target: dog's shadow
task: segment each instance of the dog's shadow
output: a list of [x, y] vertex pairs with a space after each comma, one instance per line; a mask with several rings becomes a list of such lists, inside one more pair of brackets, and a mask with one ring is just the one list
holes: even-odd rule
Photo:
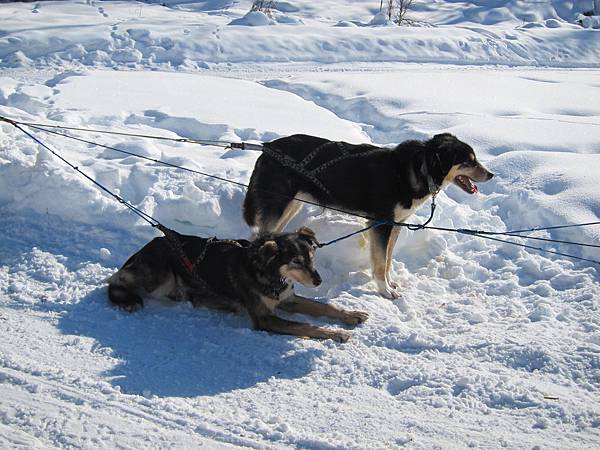
[[127, 394], [185, 397], [212, 395], [248, 388], [273, 378], [292, 379], [299, 378], [309, 373], [314, 359], [322, 352], [313, 345], [298, 345], [298, 339], [251, 330], [249, 319], [243, 315], [193, 308], [185, 304], [167, 305], [163, 302], [151, 301], [140, 311], [130, 314], [117, 309], [108, 304], [106, 288], [98, 288], [63, 313], [58, 326], [64, 334], [94, 338], [91, 350], [113, 366], [104, 373], [111, 384]]

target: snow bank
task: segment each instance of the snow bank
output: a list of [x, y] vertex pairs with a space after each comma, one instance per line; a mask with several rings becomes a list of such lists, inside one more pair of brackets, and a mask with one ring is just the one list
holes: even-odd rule
[[[274, 21], [261, 12], [250, 12], [241, 19], [242, 10], [227, 3], [225, 14], [212, 14], [216, 6], [210, 2], [176, 2], [167, 7], [156, 4], [117, 2], [103, 2], [101, 8], [81, 0], [58, 6], [49, 1], [38, 5], [36, 14], [31, 14], [31, 5], [18, 3], [3, 6], [2, 10], [4, 35], [0, 37], [0, 61], [4, 67], [25, 67], [66, 63], [94, 67], [156, 67], [192, 70], [222, 63], [312, 62], [331, 63], [365, 61], [384, 62], [410, 61], [467, 64], [489, 64], [597, 67], [600, 60], [600, 48], [595, 31], [583, 29], [574, 23], [575, 13], [565, 22], [570, 13], [558, 1], [529, 13], [516, 0], [503, 6], [483, 8], [475, 2], [467, 8], [453, 2], [445, 2], [435, 7], [419, 5], [412, 19], [438, 26], [417, 27], [333, 27], [341, 20], [366, 26], [373, 16], [363, 2], [355, 2], [349, 7], [338, 8], [333, 5], [297, 3], [297, 11], [273, 16], [278, 23], [299, 25], [276, 27], [239, 27], [226, 24], [266, 24]], [[54, 25], [47, 27], [38, 27], [39, 20]], [[188, 9], [185, 16], [174, 6]], [[76, 24], [69, 25], [74, 16], [79, 17]], [[51, 32], [58, 27], [62, 30], [59, 34]]]
[[592, 16], [578, 15], [577, 17], [577, 21], [585, 28], [600, 29], [600, 16]]
[[230, 25], [253, 26], [262, 26], [271, 25], [275, 24], [275, 21], [262, 11], [249, 11], [246, 15], [239, 19], [235, 19], [228, 24]]
[[[247, 81], [188, 74], [164, 73], [101, 72], [64, 78], [51, 89], [44, 85], [22, 85], [9, 78], [2, 79], [2, 84], [6, 97], [3, 113], [12, 116], [16, 114], [23, 120], [54, 120], [76, 126], [96, 126], [168, 136], [181, 136], [193, 139], [237, 141], [268, 141], [284, 135], [304, 132], [352, 141], [362, 141], [368, 139], [358, 126], [292, 94], [273, 90]], [[157, 171], [155, 165], [109, 150], [90, 148], [85, 150], [74, 142], [63, 142], [58, 137], [44, 136], [58, 149], [67, 148], [66, 156], [83, 163], [89, 175], [147, 209], [148, 214], [192, 227], [189, 231], [211, 234], [215, 228], [236, 235], [241, 227], [241, 210], [238, 205], [221, 204], [235, 198], [239, 203], [242, 193], [239, 188], [174, 173], [177, 181], [172, 180], [168, 193], [163, 191], [163, 175], [174, 171], [164, 167]], [[82, 180], [79, 184], [89, 195], [64, 203], [63, 194], [74, 193], [68, 186], [78, 179], [64, 167], [59, 169], [64, 177], [37, 178], [31, 175], [22, 178], [21, 170], [55, 171], [52, 156], [45, 151], [23, 153], [20, 147], [12, 147], [5, 153], [6, 163], [0, 169], [4, 173], [1, 181], [2, 203], [49, 212], [77, 220], [92, 222], [102, 221], [128, 227], [136, 220]], [[174, 143], [160, 146], [151, 141], [127, 141], [121, 138], [111, 138], [100, 142], [131, 152], [246, 182], [258, 153], [190, 146]], [[52, 102], [52, 107], [43, 109], [40, 102], [44, 100]], [[17, 140], [32, 148], [24, 137], [16, 135]], [[24, 187], [16, 192], [10, 187], [16, 183]], [[91, 106], [85, 114], [81, 114], [81, 105]], [[43, 119], [31, 117], [43, 112]], [[25, 205], [21, 200], [25, 198], [33, 200]]]

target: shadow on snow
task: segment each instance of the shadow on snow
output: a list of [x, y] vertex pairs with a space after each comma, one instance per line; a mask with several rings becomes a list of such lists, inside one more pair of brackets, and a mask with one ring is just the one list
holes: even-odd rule
[[[306, 343], [295, 338], [253, 331], [248, 317], [200, 308], [194, 309], [186, 303], [147, 301], [144, 309], [133, 314], [122, 312], [108, 303], [107, 288], [101, 287], [80, 298], [73, 298], [68, 301], [41, 301], [36, 304], [11, 302], [9, 307], [55, 311], [60, 317], [58, 328], [66, 335], [86, 336], [96, 340], [91, 350], [101, 358], [115, 358], [106, 362], [113, 367], [103, 374], [109, 381], [127, 394], [186, 397], [218, 394], [251, 387], [272, 378], [292, 379], [302, 377], [311, 371], [313, 361], [321, 352], [311, 343]], [[5, 237], [0, 242], [0, 264], [15, 265], [24, 261], [30, 262], [32, 248], [37, 247], [42, 251], [65, 256], [61, 262], [72, 275], [85, 262], [99, 261], [98, 248], [112, 243], [112, 255], [107, 264], [118, 265], [145, 242], [146, 238], [117, 228], [92, 226], [62, 219], [57, 216], [38, 214], [31, 211], [18, 215], [7, 213], [0, 218], [0, 233]], [[28, 275], [49, 284], [46, 274], [37, 274], [28, 267]]]
[[91, 337], [97, 342], [91, 350], [121, 360], [104, 375], [125, 394], [188, 397], [217, 394], [250, 387], [273, 378], [292, 379], [302, 377], [311, 371], [312, 361], [321, 353], [317, 349], [303, 348], [295, 338], [253, 331], [248, 317], [203, 309], [194, 309], [188, 304], [171, 304], [149, 300], [143, 310], [131, 314], [115, 309], [108, 303], [106, 287], [94, 291], [63, 313], [58, 326], [63, 333]]

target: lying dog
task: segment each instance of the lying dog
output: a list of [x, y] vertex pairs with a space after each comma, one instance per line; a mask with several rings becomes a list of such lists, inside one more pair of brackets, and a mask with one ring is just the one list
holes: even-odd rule
[[[293, 198], [305, 199], [372, 218], [371, 224], [381, 221], [404, 222], [433, 194], [453, 183], [471, 195], [479, 190], [473, 181], [486, 182], [494, 176], [478, 162], [472, 148], [448, 133], [437, 135], [427, 141], [406, 141], [393, 148], [381, 148], [366, 144], [356, 145], [305, 135], [293, 135], [264, 144], [263, 154], [257, 159], [244, 204], [244, 216], [247, 223], [262, 232], [281, 232], [303, 205]], [[399, 233], [399, 227], [380, 225], [369, 230], [372, 274], [380, 292], [389, 299], [399, 297], [398, 286], [389, 276], [393, 250]]]
[[[368, 315], [359, 311], [350, 311], [302, 297], [294, 294], [292, 280], [309, 287], [319, 286], [321, 279], [313, 264], [316, 241], [313, 231], [303, 226], [296, 233], [278, 234], [265, 234], [252, 241], [240, 240], [210, 240], [194, 236], [178, 235], [184, 256], [179, 255], [171, 247], [166, 237], [155, 238], [127, 261], [119, 271], [109, 278], [108, 296], [112, 303], [132, 312], [143, 305], [142, 295], [165, 297], [175, 300], [189, 300], [195, 306], [203, 306], [235, 312], [245, 309], [249, 314], [255, 328], [276, 333], [347, 342], [350, 336], [347, 332], [334, 330], [287, 320], [278, 317], [274, 314], [276, 310], [338, 319], [349, 325], [356, 325], [365, 321]], [[185, 269], [182, 258], [197, 262], [192, 273]]]

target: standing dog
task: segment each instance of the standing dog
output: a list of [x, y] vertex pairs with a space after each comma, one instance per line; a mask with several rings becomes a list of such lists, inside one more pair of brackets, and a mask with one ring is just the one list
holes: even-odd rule
[[[408, 140], [393, 148], [383, 148], [365, 144], [356, 145], [305, 135], [294, 135], [263, 144], [265, 149], [256, 162], [244, 204], [244, 216], [247, 223], [261, 231], [281, 232], [301, 208], [302, 203], [293, 198], [308, 199], [316, 203], [367, 216], [373, 219], [370, 224], [380, 221], [404, 222], [433, 194], [453, 183], [469, 194], [479, 191], [473, 181], [486, 182], [494, 176], [478, 162], [472, 148], [452, 135], [446, 133], [437, 135], [427, 141]], [[370, 251], [372, 274], [379, 291], [388, 298], [398, 298], [398, 286], [389, 276], [393, 250], [400, 229], [391, 225], [380, 225], [369, 230]]]
[[[310, 229], [303, 227], [294, 233], [280, 234], [265, 233], [253, 241], [239, 240], [210, 240], [194, 236], [177, 235], [181, 246], [182, 256], [172, 249], [166, 237], [155, 238], [127, 261], [120, 270], [109, 278], [108, 296], [112, 303], [132, 312], [143, 305], [142, 295], [192, 301], [193, 306], [203, 306], [235, 312], [244, 309], [248, 312], [255, 328], [276, 333], [347, 342], [350, 336], [347, 332], [333, 330], [279, 318], [274, 314], [276, 310], [335, 318], [349, 325], [356, 325], [366, 320], [368, 314], [358, 311], [348, 311], [293, 294], [292, 280], [309, 287], [319, 286], [322, 279], [314, 267], [315, 235]], [[184, 259], [197, 262], [191, 273], [185, 269]]]

